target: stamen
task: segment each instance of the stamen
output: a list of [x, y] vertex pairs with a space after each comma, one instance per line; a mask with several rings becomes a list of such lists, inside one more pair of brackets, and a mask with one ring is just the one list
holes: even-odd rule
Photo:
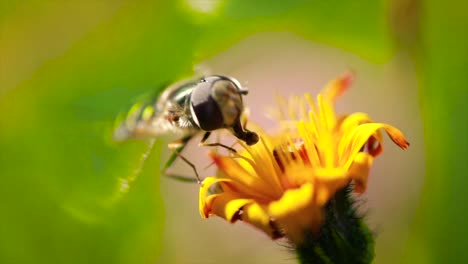
[[308, 160], [313, 167], [318, 167], [320, 164], [320, 160], [316, 151], [314, 145], [313, 133], [308, 129], [314, 126], [306, 125], [305, 122], [301, 121], [298, 125], [298, 133], [303, 140], [304, 150], [305, 151], [308, 158]]

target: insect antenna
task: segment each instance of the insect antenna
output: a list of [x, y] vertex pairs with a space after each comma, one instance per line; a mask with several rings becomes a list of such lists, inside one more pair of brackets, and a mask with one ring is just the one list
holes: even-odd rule
[[237, 93], [243, 95], [247, 95], [248, 93], [248, 89], [244, 88], [239, 88], [241, 89], [237, 90]]

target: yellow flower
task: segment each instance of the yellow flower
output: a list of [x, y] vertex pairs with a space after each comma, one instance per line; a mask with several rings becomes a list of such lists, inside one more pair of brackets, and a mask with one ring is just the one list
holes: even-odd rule
[[287, 112], [280, 119], [281, 131], [276, 135], [270, 135], [258, 131], [261, 139], [255, 146], [247, 146], [241, 143], [246, 152], [227, 156], [212, 152], [211, 156], [218, 168], [218, 175], [214, 177], [206, 177], [200, 189], [200, 214], [204, 218], [214, 215], [221, 217], [230, 222], [241, 220], [258, 228], [274, 239], [285, 235], [294, 242], [300, 242], [305, 232], [317, 233], [325, 220], [324, 208], [335, 193], [352, 183], [355, 192], [361, 193], [366, 190], [368, 175], [374, 158], [382, 152], [382, 136], [380, 130], [383, 129], [397, 145], [405, 150], [409, 145], [400, 130], [384, 123], [374, 123], [365, 113], [358, 113], [337, 117], [334, 106], [336, 99], [344, 92], [351, 82], [353, 76], [348, 73], [337, 79], [330, 82], [318, 96], [316, 103], [308, 93], [301, 98], [295, 97], [288, 102], [280, 104], [280, 109]]

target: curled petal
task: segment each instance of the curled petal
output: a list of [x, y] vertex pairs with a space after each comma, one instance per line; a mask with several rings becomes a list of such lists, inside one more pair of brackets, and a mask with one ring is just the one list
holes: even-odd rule
[[238, 195], [234, 193], [225, 192], [216, 196], [211, 203], [210, 214], [218, 216], [223, 218], [232, 223], [239, 220], [241, 210], [245, 206], [249, 204], [254, 202], [255, 200], [242, 198]]
[[394, 143], [404, 150], [406, 150], [409, 146], [410, 144], [406, 139], [401, 131], [395, 127], [388, 125], [384, 124], [386, 125], [383, 127], [387, 133]]
[[209, 214], [211, 210], [211, 205], [214, 198], [220, 194], [209, 195], [211, 196], [208, 195], [210, 187], [215, 184], [217, 183], [224, 182], [229, 182], [232, 180], [219, 178], [212, 177], [208, 177], [206, 178], [205, 178], [201, 186], [200, 185], [199, 196], [199, 212], [202, 218], [208, 218]]
[[368, 123], [357, 126], [344, 136], [339, 144], [339, 155], [347, 161], [344, 167], [347, 170], [354, 160], [354, 158], [367, 141], [380, 129], [382, 128], [385, 130], [392, 140], [395, 143], [403, 149], [407, 149], [409, 145], [401, 131], [394, 127], [383, 123]]
[[365, 123], [371, 123], [373, 122], [371, 118], [365, 113], [358, 112], [350, 115], [344, 118], [339, 125], [339, 130], [344, 131], [348, 131], [352, 129], [353, 128]]
[[382, 153], [383, 149], [382, 144], [382, 138], [381, 133], [377, 133], [370, 137], [367, 143], [367, 147], [366, 151], [373, 157], [377, 157], [378, 156]]

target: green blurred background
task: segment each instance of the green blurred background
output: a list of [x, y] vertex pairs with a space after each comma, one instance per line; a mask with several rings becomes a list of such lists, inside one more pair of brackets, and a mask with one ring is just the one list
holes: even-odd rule
[[[167, 155], [164, 140], [159, 141], [137, 178], [126, 192], [121, 191], [122, 182], [130, 178], [146, 148], [145, 142], [113, 143], [110, 137], [115, 117], [141, 95], [168, 81], [191, 74], [196, 64], [213, 72], [234, 75], [251, 90], [247, 102], [252, 112], [252, 119], [266, 127], [272, 126], [264, 117], [263, 106], [269, 105], [273, 90], [287, 95], [291, 90], [316, 92], [328, 80], [350, 68], [356, 71], [358, 78], [349, 95], [344, 98], [339, 110], [368, 112], [377, 120], [394, 124], [404, 131], [412, 145], [408, 152], [402, 152], [387, 141], [385, 153], [376, 163], [366, 199], [369, 225], [378, 233], [376, 263], [461, 263], [468, 260], [468, 241], [466, 189], [468, 185], [466, 154], [467, 149], [468, 53], [468, 4], [463, 1], [414, 0], [292, 1], [175, 0], [168, 1], [92, 0], [32, 0], [28, 1], [0, 0], [0, 227], [0, 263], [296, 263], [282, 242], [272, 242], [261, 233], [240, 224], [230, 225], [218, 219], [203, 220], [198, 216], [197, 186], [159, 177], [160, 163]], [[208, 164], [205, 153], [193, 145], [191, 155], [197, 164]], [[191, 172], [181, 164], [173, 169]]]

